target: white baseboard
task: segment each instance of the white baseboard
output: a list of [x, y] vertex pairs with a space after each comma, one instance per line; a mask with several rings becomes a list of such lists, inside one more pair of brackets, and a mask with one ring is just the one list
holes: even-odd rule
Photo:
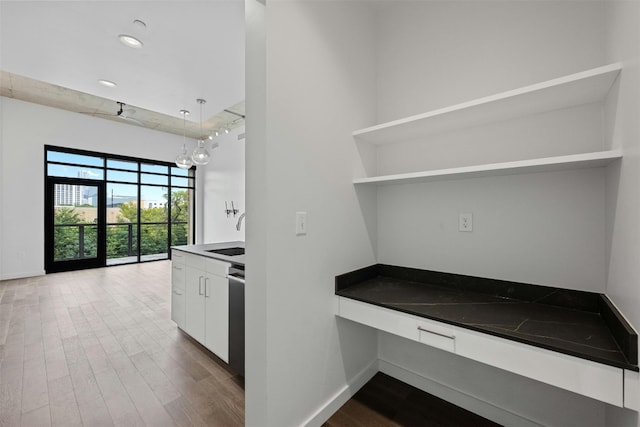
[[342, 388], [329, 399], [312, 415], [301, 425], [305, 427], [319, 427], [325, 422], [379, 371], [406, 383], [467, 410], [505, 426], [532, 427], [540, 427], [540, 424], [515, 413], [506, 410], [442, 383], [381, 359], [376, 359], [356, 375]]
[[46, 273], [43, 269], [42, 271], [26, 272], [15, 273], [7, 274], [0, 274], [0, 281], [18, 279], [33, 277], [42, 276], [46, 274]]
[[497, 406], [444, 384], [381, 359], [378, 363], [379, 371], [417, 388], [476, 414], [505, 426], [532, 427], [539, 427], [540, 424]]
[[310, 427], [319, 427], [325, 422], [345, 403], [361, 388], [379, 371], [378, 364], [378, 359], [375, 359], [366, 367], [353, 377], [350, 381], [328, 400], [310, 417], [301, 426]]

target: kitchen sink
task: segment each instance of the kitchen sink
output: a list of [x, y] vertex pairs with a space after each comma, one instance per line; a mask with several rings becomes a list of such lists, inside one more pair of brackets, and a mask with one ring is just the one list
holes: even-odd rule
[[207, 252], [209, 252], [219, 254], [219, 255], [232, 256], [244, 255], [245, 253], [245, 249], [240, 247], [233, 247], [229, 248], [217, 249], [207, 250]]

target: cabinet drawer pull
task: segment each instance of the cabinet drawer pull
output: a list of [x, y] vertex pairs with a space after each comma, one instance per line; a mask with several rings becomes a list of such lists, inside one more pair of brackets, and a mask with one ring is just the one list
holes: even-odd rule
[[202, 282], [203, 276], [200, 276], [199, 279], [199, 295], [203, 295], [202, 288]]
[[182, 267], [177, 266], [173, 266], [174, 269], [178, 270], [182, 270]]
[[455, 335], [450, 335], [437, 332], [433, 331], [423, 328], [420, 326], [417, 327], [418, 330], [440, 336], [446, 338], [451, 339], [455, 339]]
[[177, 295], [183, 295], [183, 293], [176, 290], [172, 291]]
[[207, 281], [210, 279], [205, 277], [204, 286], [204, 294], [205, 298], [209, 298], [210, 296], [208, 292], [208, 290]]

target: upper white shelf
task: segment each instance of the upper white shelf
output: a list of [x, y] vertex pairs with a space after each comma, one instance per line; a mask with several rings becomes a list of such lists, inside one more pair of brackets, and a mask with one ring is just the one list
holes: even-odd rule
[[585, 168], [602, 167], [622, 157], [622, 153], [617, 150], [604, 151], [544, 158], [488, 164], [408, 173], [354, 179], [353, 184], [385, 185], [390, 184], [402, 184], [468, 178], [475, 178], [489, 176], [507, 175], [544, 172]]
[[352, 135], [362, 141], [366, 141], [376, 145], [392, 144], [432, 134], [470, 127], [563, 108], [601, 101], [605, 98], [622, 68], [622, 64], [615, 63], [536, 84], [417, 115], [354, 131]]

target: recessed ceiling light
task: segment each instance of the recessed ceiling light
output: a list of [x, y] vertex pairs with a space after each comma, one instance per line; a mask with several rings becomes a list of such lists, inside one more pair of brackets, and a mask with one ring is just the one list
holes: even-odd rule
[[141, 48], [143, 47], [143, 43], [138, 39], [130, 35], [122, 34], [121, 33], [118, 37], [121, 42], [122, 43], [127, 46], [133, 48]]
[[98, 83], [104, 86], [112, 88], [117, 86], [118, 85], [114, 82], [109, 80], [101, 79], [97, 81], [99, 82]]

